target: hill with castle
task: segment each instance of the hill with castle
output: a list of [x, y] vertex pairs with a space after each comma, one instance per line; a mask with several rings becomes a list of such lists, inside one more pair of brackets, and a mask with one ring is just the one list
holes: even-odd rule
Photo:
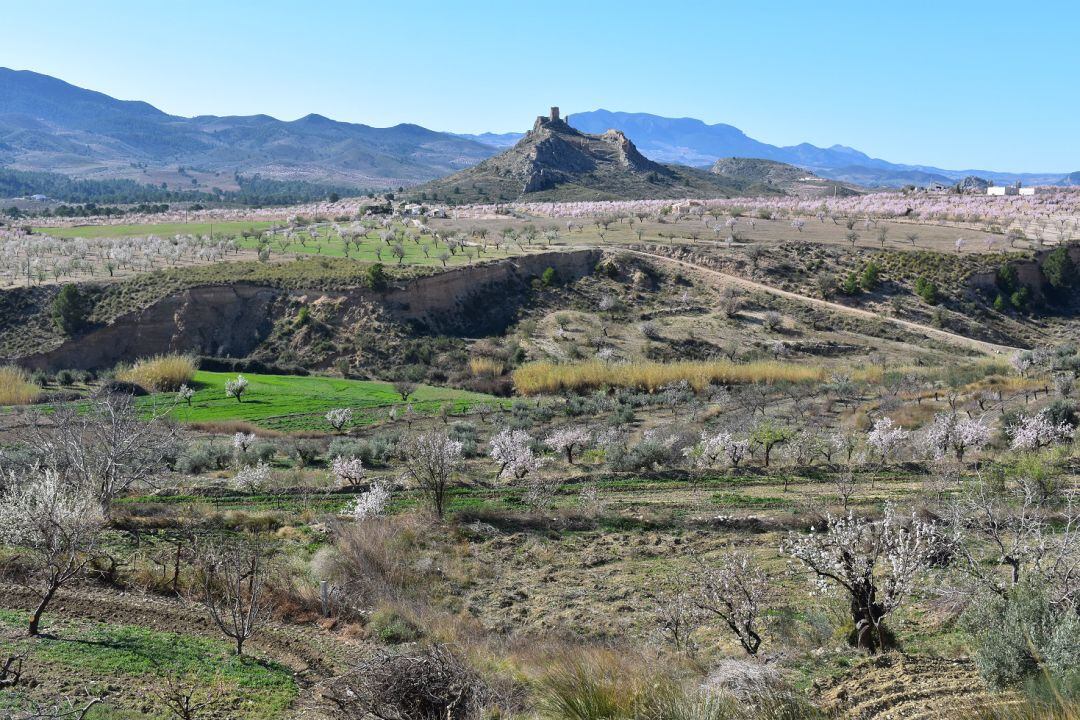
[[511, 148], [472, 167], [414, 188], [409, 194], [416, 200], [457, 204], [475, 202], [506, 202], [518, 200], [555, 201], [588, 201], [672, 198], [730, 197], [742, 194], [779, 194], [780, 190], [762, 183], [751, 182], [681, 165], [659, 163], [646, 158], [623, 132], [616, 129], [597, 134], [582, 133], [562, 119], [558, 107], [552, 107], [549, 116], [538, 116], [531, 130]]

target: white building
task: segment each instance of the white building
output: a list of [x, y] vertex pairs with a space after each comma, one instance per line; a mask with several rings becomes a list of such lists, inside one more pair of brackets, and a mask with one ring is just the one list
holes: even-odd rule
[[1014, 186], [991, 186], [987, 188], [987, 195], [992, 196], [1011, 196], [1021, 194], [1028, 194], [1021, 192], [1021, 189]]

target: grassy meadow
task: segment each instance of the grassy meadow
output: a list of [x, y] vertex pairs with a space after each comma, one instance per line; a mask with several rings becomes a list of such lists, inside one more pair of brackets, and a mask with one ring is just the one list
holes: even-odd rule
[[[225, 383], [236, 378], [236, 373], [199, 371], [195, 374], [192, 388], [196, 391], [189, 404], [181, 402], [170, 412], [178, 421], [189, 423], [219, 423], [233, 421], [247, 422], [264, 428], [283, 431], [329, 429], [324, 417], [327, 410], [346, 407], [354, 409], [354, 424], [369, 424], [383, 417], [390, 407], [407, 405], [390, 383], [310, 376], [292, 376], [243, 374], [249, 385], [240, 402], [225, 395]], [[417, 413], [433, 414], [447, 404], [457, 414], [475, 404], [499, 402], [494, 397], [460, 390], [419, 385], [407, 401]], [[168, 395], [155, 395], [142, 401], [148, 407], [161, 403]]]

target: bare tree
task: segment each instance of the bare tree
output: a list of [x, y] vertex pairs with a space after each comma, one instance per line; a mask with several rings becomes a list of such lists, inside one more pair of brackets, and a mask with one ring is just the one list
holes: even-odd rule
[[203, 547], [199, 554], [204, 577], [203, 591], [200, 599], [214, 622], [224, 634], [235, 642], [237, 655], [242, 655], [245, 642], [259, 631], [269, 619], [273, 606], [265, 591], [269, 568], [269, 550], [264, 540], [256, 536], [248, 539], [215, 542]]
[[34, 636], [39, 634], [41, 617], [57, 591], [84, 569], [97, 543], [104, 524], [104, 516], [95, 496], [83, 486], [65, 482], [55, 471], [47, 469], [23, 478], [13, 477], [0, 501], [0, 540], [21, 549], [32, 562], [23, 582], [38, 596], [38, 603], [31, 615], [27, 633]]
[[417, 387], [416, 383], [406, 380], [399, 380], [393, 383], [393, 389], [401, 398], [403, 403], [408, 401], [408, 397], [414, 393]]
[[108, 394], [84, 407], [61, 407], [50, 415], [35, 415], [25, 438], [26, 443], [35, 450], [44, 465], [57, 473], [65, 482], [87, 489], [96, 496], [104, 512], [108, 516], [112, 500], [132, 486], [150, 483], [163, 466], [175, 447], [176, 433], [164, 411], [153, 411], [147, 419], [141, 418], [133, 397], [123, 394]]

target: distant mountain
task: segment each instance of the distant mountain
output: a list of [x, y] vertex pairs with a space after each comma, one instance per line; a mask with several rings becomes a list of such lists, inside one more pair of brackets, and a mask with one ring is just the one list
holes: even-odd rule
[[[897, 187], [910, 184], [924, 186], [932, 183], [951, 184], [967, 176], [980, 176], [1001, 185], [1019, 180], [1027, 185], [1048, 184], [1067, 184], [1066, 178], [1054, 173], [1012, 173], [970, 169], [949, 170], [928, 166], [898, 164], [870, 156], [850, 147], [838, 145], [822, 148], [806, 143], [790, 146], [776, 146], [753, 139], [736, 127], [725, 124], [707, 124], [694, 118], [668, 118], [646, 113], [613, 112], [602, 109], [570, 115], [566, 120], [571, 126], [586, 133], [598, 133], [617, 128], [630, 138], [645, 155], [658, 161], [706, 167], [722, 158], [736, 157], [772, 160], [808, 169], [824, 178], [869, 187]], [[467, 136], [482, 143], [501, 148], [518, 136], [510, 133], [499, 135], [487, 134]]]
[[408, 124], [385, 128], [340, 122], [313, 114], [288, 123], [265, 115], [230, 117], [204, 116], [190, 118], [171, 116], [144, 102], [120, 100], [37, 73], [0, 68], [0, 164], [18, 169], [53, 171], [76, 177], [101, 179], [126, 178], [157, 184], [165, 178], [171, 188], [177, 183], [189, 189], [234, 188], [234, 173], [277, 179], [333, 182], [368, 188], [388, 187], [433, 179], [479, 162], [493, 153], [489, 145]]
[[524, 135], [524, 133], [511, 132], [507, 133], [496, 133], [487, 132], [479, 134], [465, 134], [455, 133], [455, 137], [471, 140], [494, 148], [503, 149], [511, 147], [519, 141]]
[[771, 160], [732, 157], [717, 160], [710, 169], [712, 173], [750, 184], [774, 189], [783, 193], [803, 197], [847, 196], [860, 194], [861, 188], [831, 180], [823, 179], [807, 169]]
[[531, 130], [511, 148], [470, 168], [413, 189], [408, 195], [418, 200], [458, 203], [475, 202], [503, 202], [517, 200], [550, 201], [576, 201], [700, 197], [729, 197], [736, 194], [771, 192], [769, 188], [684, 166], [662, 164], [646, 158], [620, 130], [611, 130], [595, 134], [583, 133], [556, 117], [539, 117]]

